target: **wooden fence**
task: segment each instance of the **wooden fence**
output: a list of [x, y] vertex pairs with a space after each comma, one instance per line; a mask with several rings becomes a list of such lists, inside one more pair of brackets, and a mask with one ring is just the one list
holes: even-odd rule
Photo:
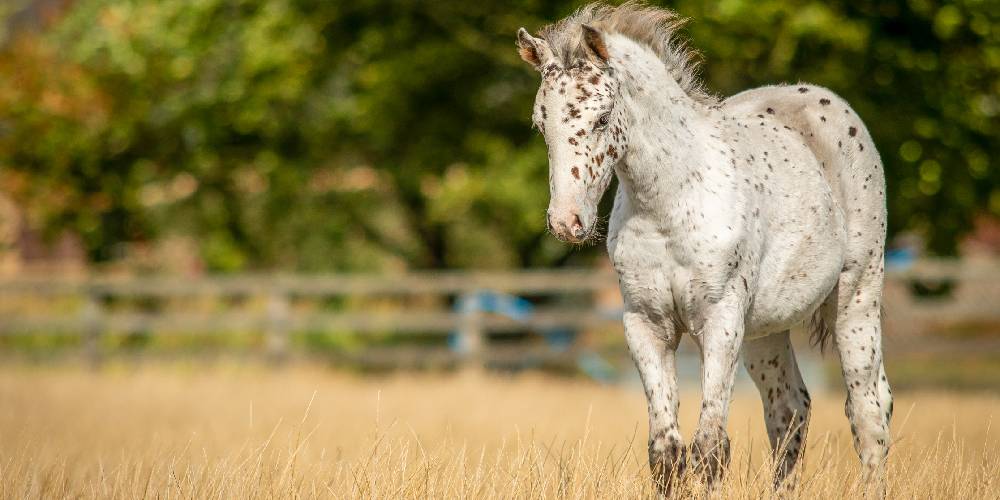
[[[116, 333], [179, 334], [213, 334], [225, 332], [257, 332], [266, 334], [267, 353], [276, 360], [286, 356], [292, 331], [430, 333], [457, 334], [465, 361], [479, 363], [487, 347], [484, 336], [491, 333], [606, 328], [620, 328], [620, 308], [594, 306], [595, 295], [618, 289], [614, 273], [585, 269], [505, 272], [450, 272], [391, 275], [248, 275], [191, 278], [169, 277], [117, 277], [101, 276], [79, 279], [63, 279], [47, 277], [0, 279], [0, 335], [26, 335], [67, 334], [81, 336], [93, 361], [100, 360], [101, 336]], [[903, 270], [889, 270], [885, 301], [891, 325], [912, 332], [935, 322], [970, 319], [1000, 322], [1000, 264], [996, 261], [961, 262], [924, 259]], [[517, 317], [488, 313], [477, 307], [454, 308], [456, 301], [473, 299], [484, 291], [531, 297], [550, 303]], [[951, 283], [948, 296], [923, 300], [910, 294], [913, 283]], [[186, 300], [207, 298], [223, 305], [205, 310], [175, 305]], [[372, 307], [364, 300], [375, 298], [397, 302], [386, 307]], [[225, 304], [251, 300], [260, 307], [230, 307]], [[135, 307], [135, 302], [172, 305], [168, 307]], [[339, 298], [342, 302], [329, 307], [314, 305]], [[66, 300], [71, 305], [57, 308], [46, 305]], [[418, 307], [409, 304], [415, 297], [426, 299]], [[553, 301], [575, 295], [576, 301]], [[26, 299], [34, 305], [21, 307]]]

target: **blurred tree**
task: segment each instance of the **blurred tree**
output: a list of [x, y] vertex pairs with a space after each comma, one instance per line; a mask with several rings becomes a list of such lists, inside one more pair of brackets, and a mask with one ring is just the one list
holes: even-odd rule
[[[516, 57], [512, 36], [520, 25], [534, 29], [571, 11], [573, 4], [540, 2], [249, 0], [78, 0], [44, 33], [13, 33], [0, 52], [0, 189], [24, 204], [33, 220], [53, 229], [78, 230], [95, 260], [115, 259], [122, 244], [178, 235], [194, 237], [207, 264], [214, 270], [275, 267], [306, 270], [408, 267], [508, 267], [554, 265], [590, 256], [596, 250], [567, 248], [545, 235], [542, 221], [548, 192], [544, 143], [530, 130], [529, 115], [538, 77]], [[692, 43], [704, 51], [709, 86], [726, 94], [769, 82], [805, 80], [828, 86], [852, 102], [867, 122], [884, 157], [889, 177], [891, 232], [912, 228], [926, 234], [937, 253], [949, 253], [977, 210], [1000, 214], [1000, 172], [996, 170], [1000, 77], [1000, 11], [995, 0], [942, 3], [928, 0], [839, 2], [726, 0], [716, 3], [680, 0], [672, 6], [692, 19]]]

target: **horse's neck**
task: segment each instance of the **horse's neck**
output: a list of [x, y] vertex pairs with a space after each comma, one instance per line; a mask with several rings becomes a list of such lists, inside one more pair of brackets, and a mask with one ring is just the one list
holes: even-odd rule
[[687, 189], [691, 189], [693, 177], [698, 176], [704, 162], [705, 152], [711, 141], [712, 120], [709, 109], [693, 100], [671, 81], [665, 83], [653, 81], [632, 81], [627, 85], [623, 104], [628, 106], [632, 118], [628, 154], [618, 171], [619, 180], [630, 199], [632, 210], [638, 214], [662, 220], [669, 219], [669, 211], [678, 205], [673, 202]]

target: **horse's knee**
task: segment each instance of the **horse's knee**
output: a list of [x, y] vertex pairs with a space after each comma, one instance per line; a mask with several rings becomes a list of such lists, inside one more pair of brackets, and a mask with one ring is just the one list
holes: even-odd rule
[[686, 461], [686, 454], [682, 439], [679, 433], [675, 428], [668, 430], [662, 430], [650, 436], [648, 445], [649, 463], [652, 474], [658, 490], [662, 493], [669, 494], [671, 484], [683, 474]]
[[698, 429], [692, 443], [691, 449], [692, 457], [692, 463], [707, 475], [710, 481], [719, 478], [729, 463], [730, 455], [730, 442], [725, 430], [721, 425]]

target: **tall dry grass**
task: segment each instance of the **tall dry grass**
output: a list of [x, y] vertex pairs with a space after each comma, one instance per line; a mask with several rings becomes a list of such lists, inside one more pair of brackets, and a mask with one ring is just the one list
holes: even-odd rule
[[[512, 377], [399, 375], [386, 378], [362, 378], [310, 368], [269, 371], [261, 368], [148, 366], [139, 369], [111, 368], [96, 374], [74, 368], [0, 367], [0, 493], [5, 498], [260, 498], [313, 497], [415, 498], [652, 497], [646, 463], [646, 418], [641, 389], [598, 386], [584, 381], [527, 376]], [[989, 430], [992, 417], [1000, 412], [999, 396], [934, 393], [898, 394], [888, 481], [890, 498], [998, 498], [1000, 462], [996, 432]], [[806, 460], [794, 498], [852, 498], [863, 490], [840, 394], [816, 394]], [[718, 496], [729, 498], [771, 497], [767, 444], [756, 394], [736, 394], [729, 428], [734, 458]], [[689, 436], [696, 420], [698, 394], [688, 392], [682, 400], [682, 428]], [[700, 495], [701, 484], [686, 484], [687, 495]]]

